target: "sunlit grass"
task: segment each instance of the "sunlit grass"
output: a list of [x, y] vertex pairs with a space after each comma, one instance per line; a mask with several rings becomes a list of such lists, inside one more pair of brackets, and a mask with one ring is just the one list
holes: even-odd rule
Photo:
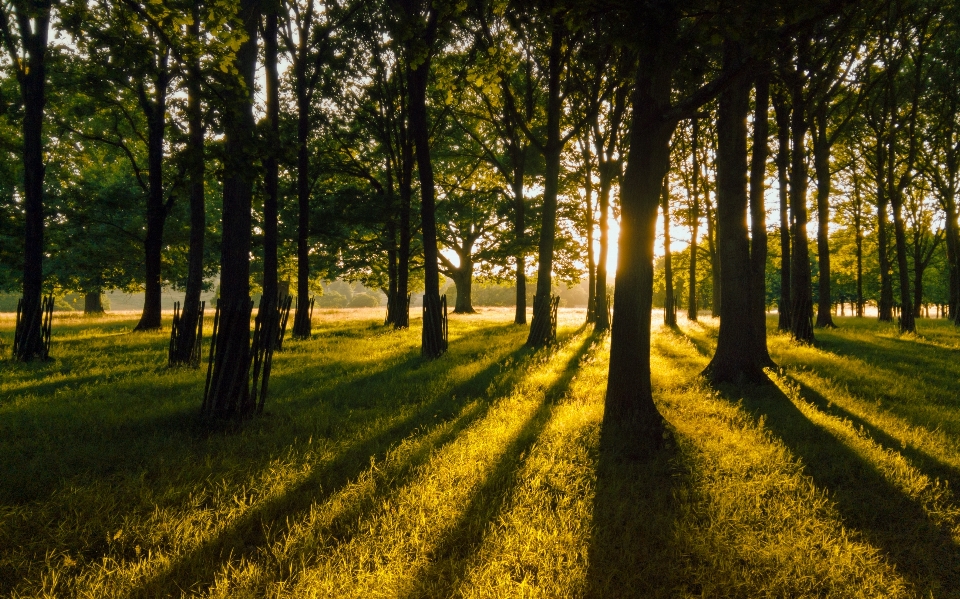
[[[165, 369], [166, 333], [130, 333], [136, 315], [62, 319], [55, 326], [54, 361], [25, 365], [0, 360], [0, 595], [19, 597], [714, 597], [861, 597], [960, 596], [960, 504], [952, 490], [960, 481], [960, 334], [945, 322], [920, 321], [921, 337], [899, 337], [891, 327], [842, 318], [836, 331], [820, 331], [814, 347], [797, 346], [783, 335], [770, 335], [771, 354], [781, 366], [771, 387], [709, 389], [697, 377], [715, 346], [716, 320], [655, 330], [653, 352], [655, 396], [673, 434], [667, 449], [651, 461], [624, 458], [601, 430], [609, 340], [581, 327], [583, 312], [563, 311], [558, 344], [535, 353], [523, 347], [527, 329], [511, 325], [512, 308], [452, 319], [450, 353], [431, 363], [419, 357], [419, 321], [402, 333], [383, 328], [379, 310], [325, 311], [316, 319], [313, 339], [288, 343], [275, 360], [266, 415], [242, 425], [209, 430], [196, 419], [205, 371]], [[13, 320], [0, 318], [0, 336], [10, 338]]]

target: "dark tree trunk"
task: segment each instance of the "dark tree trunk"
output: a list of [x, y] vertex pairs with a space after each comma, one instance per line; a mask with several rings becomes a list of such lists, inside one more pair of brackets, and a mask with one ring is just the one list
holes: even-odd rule
[[394, 325], [395, 329], [409, 328], [409, 277], [412, 233], [411, 224], [412, 182], [414, 161], [412, 142], [408, 134], [407, 123], [408, 113], [405, 101], [401, 96], [401, 108], [399, 133], [400, 153], [399, 194], [400, 198], [399, 217], [399, 236], [398, 259], [397, 292], [400, 303], [400, 308]]
[[[190, 362], [189, 349], [194, 347], [195, 343], [201, 292], [203, 280], [204, 238], [206, 228], [204, 186], [205, 169], [204, 138], [200, 92], [200, 67], [199, 60], [193, 64], [193, 71], [187, 83], [188, 89], [188, 103], [187, 110], [190, 146], [189, 185], [190, 223], [190, 235], [188, 255], [188, 270], [185, 297], [178, 335], [182, 342], [177, 344], [179, 355], [174, 357], [177, 362], [186, 364]], [[193, 22], [190, 26], [191, 35], [196, 39], [200, 37], [199, 20], [199, 11], [195, 4], [193, 11]]]
[[439, 292], [439, 273], [435, 207], [435, 190], [429, 143], [429, 131], [426, 104], [426, 92], [431, 61], [427, 57], [414, 68], [408, 62], [407, 69], [410, 102], [409, 107], [410, 131], [416, 154], [421, 196], [421, 224], [424, 258], [424, 315], [421, 352], [424, 357], [437, 358], [446, 350], [443, 333], [443, 328]]
[[257, 0], [240, 0], [240, 14], [247, 37], [236, 53], [235, 64], [244, 85], [236, 85], [227, 90], [228, 98], [224, 121], [226, 136], [224, 154], [226, 158], [223, 188], [220, 298], [221, 320], [213, 363], [206, 413], [215, 418], [244, 417], [254, 412], [248, 385], [250, 357], [250, 315], [249, 260], [251, 243], [254, 136], [253, 96], [257, 55], [257, 37], [261, 3]]
[[[718, 245], [721, 264], [721, 302], [722, 308], [716, 352], [704, 372], [712, 383], [754, 383], [764, 382], [768, 379], [763, 371], [764, 361], [759, 354], [754, 276], [751, 267], [750, 242], [747, 227], [748, 195], [745, 175], [747, 171], [747, 136], [746, 119], [749, 109], [750, 81], [742, 76], [737, 78], [720, 94], [718, 111], [717, 204]], [[739, 63], [742, 50], [738, 43], [727, 41], [724, 45], [724, 67]]]
[[698, 317], [697, 278], [697, 241], [699, 230], [700, 207], [699, 202], [699, 172], [700, 168], [699, 161], [699, 119], [695, 117], [692, 121], [692, 192], [691, 221], [691, 240], [689, 248], [689, 272], [687, 317], [691, 321], [696, 321]]
[[819, 274], [818, 285], [818, 302], [816, 326], [822, 328], [836, 328], [832, 318], [832, 301], [829, 238], [829, 220], [830, 216], [829, 199], [831, 188], [830, 157], [830, 147], [826, 129], [827, 125], [826, 104], [820, 103], [817, 108], [815, 133], [813, 146], [815, 171], [817, 179], [818, 234], [817, 234]]
[[309, 198], [310, 194], [308, 142], [310, 127], [309, 111], [310, 107], [305, 89], [298, 89], [297, 98], [298, 122], [297, 190], [298, 194], [297, 259], [297, 303], [292, 334], [297, 339], [308, 339], [312, 333], [312, 324], [310, 316], [310, 295], [309, 284], [310, 276], [309, 253]]
[[894, 192], [891, 197], [894, 219], [894, 227], [900, 291], [900, 324], [899, 329], [901, 333], [915, 332], [915, 321], [911, 295], [911, 288], [908, 267], [905, 224], [902, 213], [903, 203], [902, 193]]
[[793, 82], [792, 109], [792, 165], [790, 183], [790, 208], [792, 220], [791, 309], [791, 334], [797, 341], [808, 343], [815, 341], [812, 323], [812, 289], [807, 232], [808, 216], [806, 203], [807, 181], [807, 167], [805, 151], [805, 139], [808, 128], [804, 105], [802, 73], [803, 67], [798, 65], [797, 76]]
[[388, 249], [387, 253], [388, 261], [388, 285], [385, 291], [388, 297], [387, 310], [387, 314], [385, 324], [395, 326], [400, 308], [400, 303], [397, 288], [397, 228], [392, 216], [387, 226]]
[[27, 67], [18, 72], [21, 93], [24, 109], [22, 128], [23, 140], [25, 231], [23, 283], [23, 314], [16, 334], [19, 340], [15, 358], [25, 361], [44, 357], [46, 353], [42, 336], [41, 302], [43, 279], [42, 265], [44, 248], [43, 183], [45, 172], [42, 136], [43, 112], [46, 101], [46, 79], [45, 72], [50, 2], [39, 6], [34, 21], [34, 30], [30, 32], [29, 21], [25, 16], [20, 19], [20, 35], [27, 58]]
[[608, 299], [607, 294], [607, 266], [609, 250], [609, 201], [614, 171], [620, 167], [617, 163], [610, 161], [604, 161], [600, 167], [598, 204], [599, 212], [599, 247], [595, 286], [595, 331], [605, 331], [610, 328]]
[[455, 270], [451, 271], [451, 278], [453, 279], [457, 293], [454, 311], [452, 312], [460, 314], [471, 314], [476, 313], [472, 305], [473, 262], [471, 257], [466, 257], [461, 256], [461, 266]]
[[766, 339], [766, 273], [767, 247], [766, 214], [764, 197], [767, 160], [768, 155], [769, 117], [769, 78], [764, 74], [757, 77], [755, 88], [755, 110], [753, 122], [753, 139], [750, 174], [750, 188], [749, 197], [752, 241], [751, 239], [750, 256], [753, 289], [756, 344], [756, 357], [763, 366], [775, 366], [769, 354]]
[[923, 301], [923, 273], [925, 269], [922, 258], [919, 253], [914, 255], [913, 301], [914, 313], [915, 318], [922, 317]]
[[516, 265], [516, 288], [515, 317], [514, 324], [526, 325], [526, 288], [525, 255], [525, 206], [523, 192], [524, 164], [526, 151], [523, 151], [518, 160], [519, 164], [514, 164], [513, 194], [514, 198], [514, 235], [517, 248], [515, 257]]
[[605, 331], [610, 328], [609, 307], [607, 292], [607, 266], [609, 250], [609, 200], [613, 181], [621, 175], [621, 158], [614, 159], [614, 154], [619, 151], [619, 143], [620, 131], [629, 98], [629, 90], [625, 87], [618, 90], [614, 97], [613, 105], [609, 120], [609, 137], [605, 149], [599, 131], [598, 114], [594, 114], [594, 134], [596, 151], [598, 159], [598, 175], [599, 181], [598, 198], [599, 220], [598, 224], [600, 232], [595, 285], [595, 331]]
[[721, 287], [722, 283], [721, 278], [721, 270], [720, 255], [717, 249], [716, 211], [708, 202], [707, 209], [708, 250], [710, 258], [712, 284], [711, 305], [711, 317], [718, 318], [721, 314]]
[[265, 193], [263, 211], [263, 278], [262, 282], [263, 294], [272, 301], [277, 296], [278, 274], [278, 164], [277, 155], [279, 151], [279, 94], [278, 55], [278, 6], [271, 5], [265, 17], [265, 24], [263, 32], [264, 52], [264, 68], [266, 76], [266, 114], [269, 130], [265, 146], [264, 159], [264, 181]]
[[[878, 225], [877, 232], [881, 290], [878, 305], [878, 319], [882, 322], [889, 322], [893, 320], [892, 268], [890, 261], [888, 248], [889, 244], [888, 234], [888, 200], [884, 188], [883, 175], [878, 175], [876, 196]], [[878, 161], [878, 167], [881, 171], [885, 162], [884, 153], [882, 149], [877, 151], [881, 156]]]
[[98, 290], [91, 292], [86, 292], [84, 298], [84, 315], [96, 315], [103, 314], [104, 310], [102, 302], [102, 292]]
[[778, 305], [778, 330], [787, 331], [791, 330], [791, 306], [792, 302], [791, 291], [791, 277], [790, 266], [791, 262], [790, 227], [788, 196], [788, 170], [790, 159], [790, 111], [786, 100], [779, 92], [774, 95], [774, 108], [777, 126], [778, 142], [777, 165], [780, 208], [780, 246], [781, 250], [780, 273], [781, 290]]
[[585, 207], [586, 241], [588, 276], [588, 290], [586, 322], [591, 324], [596, 318], [596, 261], [593, 246], [594, 215], [593, 192], [593, 176], [588, 142], [583, 149], [584, 162], [586, 170], [584, 181], [584, 188], [586, 203]]
[[163, 239], [163, 232], [168, 211], [164, 201], [163, 173], [164, 142], [166, 118], [166, 97], [169, 78], [167, 71], [167, 53], [163, 51], [156, 80], [153, 100], [148, 97], [144, 89], [140, 90], [141, 106], [147, 116], [148, 132], [148, 199], [146, 219], [145, 252], [145, 300], [142, 315], [135, 329], [139, 331], [154, 330], [161, 328], [161, 259]]
[[856, 283], [857, 287], [856, 308], [856, 316], [862, 318], [864, 314], [863, 277], [863, 224], [862, 220], [863, 214], [859, 175], [854, 171], [853, 179], [855, 208], [854, 213], [855, 241], [856, 263]]
[[562, 109], [561, 87], [563, 30], [562, 25], [563, 15], [558, 11], [551, 19], [551, 44], [549, 50], [547, 116], [546, 130], [547, 138], [544, 148], [545, 168], [543, 201], [540, 236], [538, 250], [538, 277], [534, 305], [544, 307], [534, 312], [526, 345], [533, 347], [540, 347], [552, 341], [552, 327], [549, 322], [550, 318], [549, 310], [545, 309], [549, 305], [552, 289], [553, 252], [556, 232], [557, 212], [557, 203], [562, 147], [560, 125]]
[[653, 256], [658, 208], [663, 180], [669, 168], [670, 141], [677, 123], [663, 118], [670, 101], [672, 71], [675, 65], [673, 50], [677, 24], [676, 15], [669, 7], [661, 18], [651, 18], [639, 37], [644, 40], [632, 98], [633, 109], [627, 167], [622, 181], [620, 238], [610, 350], [609, 369], [603, 427], [617, 433], [612, 437], [629, 439], [641, 454], [648, 454], [663, 444], [664, 420], [653, 403], [650, 364], [650, 343], [653, 284]]
[[958, 234], [956, 201], [954, 197], [944, 198], [945, 207], [945, 239], [947, 262], [949, 274], [948, 307], [948, 316], [956, 321], [957, 313], [957, 306], [960, 301], [960, 268], [958, 268], [958, 251], [960, 251], [960, 234]]
[[664, 324], [670, 327], [676, 327], [676, 320], [675, 303], [673, 283], [672, 260], [670, 245], [670, 206], [669, 183], [669, 174], [664, 179], [662, 190], [662, 198], [661, 207], [663, 216], [664, 232], [664, 247], [665, 253], [664, 257], [665, 279]]

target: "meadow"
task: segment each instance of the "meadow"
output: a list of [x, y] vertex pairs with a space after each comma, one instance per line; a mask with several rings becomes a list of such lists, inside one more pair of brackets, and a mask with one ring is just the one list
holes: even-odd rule
[[715, 345], [718, 322], [710, 319], [654, 329], [653, 350], [655, 397], [672, 433], [665, 449], [652, 460], [631, 461], [600, 440], [609, 339], [583, 326], [583, 311], [562, 309], [557, 343], [536, 352], [524, 347], [527, 328], [511, 325], [512, 309], [485, 309], [478, 315], [451, 317], [449, 353], [434, 362], [421, 359], [419, 320], [406, 332], [384, 328], [381, 310], [318, 311], [311, 340], [287, 343], [275, 357], [265, 415], [243, 423], [211, 428], [198, 419], [205, 369], [166, 369], [167, 333], [131, 333], [136, 316], [56, 317], [51, 361], [21, 365], [8, 359], [14, 320], [0, 316], [0, 336], [6, 343], [0, 366], [0, 597], [960, 597], [960, 403], [960, 333], [948, 321], [920, 320], [916, 337], [869, 319], [837, 318], [838, 330], [818, 330], [815, 346], [799, 346], [770, 328], [770, 352], [779, 366], [772, 386], [708, 388], [698, 377]]

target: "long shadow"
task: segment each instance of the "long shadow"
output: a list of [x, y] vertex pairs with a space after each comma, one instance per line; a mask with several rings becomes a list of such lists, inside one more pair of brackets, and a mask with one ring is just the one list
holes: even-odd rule
[[[400, 478], [413, 472], [417, 464], [427, 460], [438, 443], [448, 442], [460, 431], [485, 413], [494, 398], [482, 396], [503, 369], [503, 363], [509, 360], [512, 365], [507, 386], [512, 388], [524, 373], [524, 366], [539, 354], [521, 346], [487, 367], [469, 380], [419, 406], [413, 413], [392, 423], [372, 436], [347, 448], [333, 460], [316, 469], [304, 480], [281, 496], [258, 504], [215, 536], [177, 559], [167, 571], [143, 583], [131, 593], [131, 597], [165, 597], [187, 588], [201, 590], [210, 586], [224, 565], [234, 558], [253, 555], [268, 542], [264, 531], [269, 529], [282, 535], [294, 523], [304, 518], [314, 504], [324, 502], [370, 466], [371, 460], [382, 461], [386, 454], [399, 440], [443, 422], [452, 422], [451, 431], [413, 454], [401, 468]], [[485, 405], [460, 420], [455, 419], [465, 405], [479, 398]], [[350, 533], [342, 532], [341, 541], [346, 540]], [[334, 530], [347, 528], [342, 524], [336, 524]], [[399, 483], [399, 479], [392, 482], [391, 487]]]
[[674, 445], [670, 444], [648, 459], [634, 459], [624, 449], [629, 448], [633, 439], [629, 437], [629, 427], [601, 427], [600, 441], [596, 464], [596, 488], [593, 506], [592, 533], [588, 550], [589, 562], [584, 597], [603, 599], [610, 597], [676, 597], [679, 581], [674, 579], [675, 565], [680, 556], [673, 533], [677, 514], [674, 497], [681, 480], [677, 473], [679, 455]]
[[[555, 402], [563, 397], [577, 372], [580, 361], [597, 350], [602, 336], [588, 334], [568, 361], [559, 377], [544, 393], [544, 398], [511, 443], [499, 457], [495, 466], [471, 498], [455, 525], [447, 531], [431, 553], [431, 564], [417, 577], [412, 589], [402, 596], [408, 599], [418, 597], [453, 596], [457, 586], [467, 575], [473, 557], [481, 547], [490, 522], [495, 521], [506, 508], [520, 481], [520, 476], [531, 448], [547, 425]], [[535, 571], [525, 574], [535, 576]]]
[[802, 397], [822, 412], [849, 421], [856, 427], [866, 432], [870, 438], [884, 448], [901, 454], [913, 466], [922, 472], [933, 478], [938, 478], [947, 482], [951, 488], [960, 488], [960, 472], [955, 468], [944, 463], [923, 451], [905, 444], [901, 440], [894, 437], [883, 430], [831, 401], [799, 380], [792, 376], [786, 375], [788, 380], [799, 388]]
[[805, 471], [819, 488], [828, 491], [846, 525], [860, 531], [867, 541], [888, 557], [905, 577], [913, 582], [921, 595], [944, 596], [960, 593], [960, 549], [951, 537], [950, 531], [936, 526], [917, 504], [883, 477], [877, 468], [827, 431], [811, 422], [777, 387], [743, 388], [723, 387], [724, 394], [731, 402], [742, 398], [743, 407], [758, 417], [763, 416], [765, 426], [783, 442], [803, 464]]
[[[957, 381], [960, 371], [956, 366], [959, 350], [921, 344], [909, 339], [889, 338], [876, 338], [872, 341], [858, 339], [854, 341], [844, 339], [838, 334], [833, 335], [823, 335], [818, 339], [817, 346], [838, 356], [855, 358], [881, 371], [897, 374], [922, 372], [923, 376], [919, 381], [923, 386], [943, 390], [957, 387]], [[945, 392], [940, 394], [942, 400], [956, 405], [960, 402], [956, 396]]]

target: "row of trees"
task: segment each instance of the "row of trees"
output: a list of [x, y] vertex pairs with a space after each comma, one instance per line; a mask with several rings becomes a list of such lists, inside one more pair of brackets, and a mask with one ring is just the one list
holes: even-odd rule
[[[708, 303], [721, 318], [717, 351], [706, 372], [713, 381], [764, 381], [768, 262], [778, 269], [780, 327], [804, 343], [814, 340], [814, 297], [818, 326], [832, 326], [832, 257], [839, 239], [852, 233], [857, 265], [857, 312], [865, 305], [864, 266], [877, 256], [879, 317], [888, 321], [899, 304], [901, 331], [913, 331], [924, 271], [943, 240], [951, 317], [960, 298], [956, 194], [958, 174], [957, 10], [928, 1], [770, 3], [471, 0], [321, 0], [93, 1], [12, 0], [2, 11], [0, 35], [7, 52], [4, 103], [5, 193], [2, 283], [24, 292], [20, 359], [39, 355], [40, 297], [46, 285], [92, 293], [142, 284], [147, 296], [138, 329], [159, 328], [162, 285], [185, 289], [183, 335], [195, 329], [200, 291], [218, 273], [221, 310], [240, 310], [255, 289], [275, 299], [281, 279], [296, 281], [295, 338], [311, 335], [307, 304], [312, 280], [345, 276], [386, 291], [390, 325], [409, 326], [408, 296], [415, 287], [424, 290], [423, 354], [434, 359], [444, 352], [439, 275], [446, 274], [457, 284], [457, 311], [471, 311], [471, 283], [477, 274], [515, 284], [517, 324], [526, 324], [527, 277], [536, 274], [529, 346], [550, 342], [550, 296], [556, 282], [588, 276], [589, 318], [599, 330], [612, 329], [607, 411], [611, 426], [628, 426], [644, 447], [658, 445], [663, 426], [652, 400], [649, 363], [655, 232], [662, 214], [666, 232], [665, 297], [675, 306], [669, 224], [683, 222], [692, 230], [686, 254], [688, 317]], [[229, 318], [221, 326], [212, 386], [229, 395], [245, 384], [249, 352], [249, 319]], [[610, 219], [619, 216], [620, 231], [613, 322], [608, 322]], [[816, 295], [807, 230], [816, 221]], [[700, 272], [707, 267], [712, 297], [701, 297]], [[780, 226], [767, 226], [772, 207]]]

